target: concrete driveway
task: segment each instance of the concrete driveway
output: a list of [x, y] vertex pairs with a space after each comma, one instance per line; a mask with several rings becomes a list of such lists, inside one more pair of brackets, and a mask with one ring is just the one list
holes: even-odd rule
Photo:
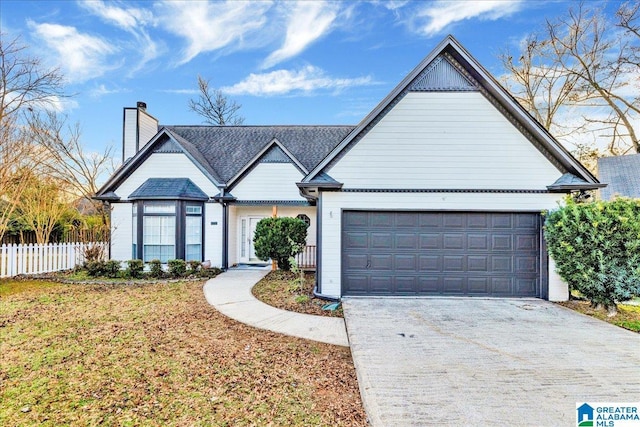
[[576, 426], [576, 402], [640, 402], [640, 335], [587, 317], [542, 300], [526, 299], [478, 299], [456, 298], [404, 299], [344, 298], [343, 305], [351, 349], [366, 410], [373, 426], [430, 426], [434, 425], [469, 426], [500, 425]]

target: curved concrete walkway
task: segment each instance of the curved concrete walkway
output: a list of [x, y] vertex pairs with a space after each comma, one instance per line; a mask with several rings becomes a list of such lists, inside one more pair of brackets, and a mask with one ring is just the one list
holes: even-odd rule
[[206, 282], [203, 289], [207, 301], [219, 311], [225, 315], [241, 322], [255, 327], [293, 336], [335, 345], [349, 346], [344, 319], [340, 318], [319, 316], [297, 313], [275, 308], [256, 299], [251, 292], [252, 287], [268, 273], [270, 269], [231, 269]]

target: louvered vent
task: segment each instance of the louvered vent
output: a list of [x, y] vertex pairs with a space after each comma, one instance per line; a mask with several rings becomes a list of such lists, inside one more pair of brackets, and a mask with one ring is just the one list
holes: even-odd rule
[[476, 84], [453, 65], [447, 57], [440, 55], [416, 78], [409, 88], [410, 91], [473, 91], [477, 90]]

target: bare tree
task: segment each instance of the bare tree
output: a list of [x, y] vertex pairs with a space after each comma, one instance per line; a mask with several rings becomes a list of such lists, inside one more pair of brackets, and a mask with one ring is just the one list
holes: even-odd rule
[[5, 235], [8, 223], [27, 184], [24, 171], [33, 167], [38, 162], [34, 155], [34, 144], [24, 131], [24, 111], [50, 106], [63, 95], [63, 78], [57, 69], [48, 69], [43, 67], [39, 59], [26, 55], [26, 46], [20, 44], [18, 37], [7, 42], [6, 36], [0, 32], [0, 239]]
[[108, 213], [102, 202], [91, 199], [99, 189], [99, 184], [113, 169], [112, 147], [107, 147], [104, 151], [87, 153], [81, 142], [81, 132], [79, 124], [68, 126], [66, 117], [50, 111], [43, 113], [33, 113], [29, 115], [29, 135], [36, 145], [38, 150], [42, 150], [44, 154], [37, 168], [44, 174], [63, 184], [66, 193], [76, 198], [80, 197], [91, 203], [96, 211], [101, 215], [103, 224], [107, 224], [108, 218]]
[[[630, 85], [638, 82], [638, 71], [633, 69], [633, 59], [637, 60], [640, 40], [637, 35], [638, 25], [638, 5], [630, 2], [620, 6], [617, 16], [619, 22], [612, 22], [598, 8], [590, 8], [582, 4], [568, 10], [566, 15], [546, 22], [543, 32], [530, 36], [525, 44], [518, 63], [514, 64], [510, 54], [502, 55], [503, 62], [510, 73], [506, 80], [514, 83], [509, 88], [517, 99], [548, 129], [557, 134], [563, 143], [572, 142], [576, 147], [575, 153], [593, 157], [601, 148], [614, 155], [640, 151], [638, 122], [640, 118], [640, 97], [637, 90], [630, 90]], [[596, 135], [598, 143], [592, 146], [584, 140], [589, 135]], [[579, 123], [570, 123], [577, 116], [583, 118]], [[627, 30], [620, 32], [616, 25]]]
[[555, 63], [553, 59], [554, 53], [548, 40], [538, 40], [539, 36], [532, 34], [525, 39], [522, 45], [522, 50], [516, 60], [511, 52], [505, 50], [500, 56], [501, 62], [509, 74], [503, 78], [503, 83], [516, 99], [549, 131], [556, 136], [560, 137], [571, 130], [565, 130], [561, 122], [557, 118], [558, 112], [567, 105], [577, 101], [575, 91], [578, 78], [565, 71], [560, 64]]
[[15, 38], [6, 43], [4, 34], [0, 34], [0, 122], [6, 117], [14, 115], [26, 108], [37, 109], [51, 105], [59, 99], [68, 96], [63, 93], [63, 77], [57, 68], [49, 69], [43, 67], [40, 59], [28, 56], [25, 45], [20, 44], [19, 39]]
[[244, 123], [244, 118], [237, 113], [241, 105], [234, 101], [229, 99], [223, 92], [210, 86], [210, 82], [202, 77], [198, 75], [198, 85], [199, 95], [197, 99], [190, 99], [188, 104], [190, 109], [204, 118], [206, 123], [222, 126], [227, 125], [240, 125]]

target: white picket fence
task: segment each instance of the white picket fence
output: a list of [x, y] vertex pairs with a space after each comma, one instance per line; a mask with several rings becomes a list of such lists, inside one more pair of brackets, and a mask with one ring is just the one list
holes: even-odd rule
[[98, 245], [103, 249], [102, 252], [105, 258], [108, 252], [107, 242], [92, 242], [90, 243], [58, 243], [42, 245], [34, 244], [3, 244], [0, 248], [0, 278], [17, 276], [23, 274], [37, 274], [71, 269], [84, 262], [84, 253], [85, 249]]

